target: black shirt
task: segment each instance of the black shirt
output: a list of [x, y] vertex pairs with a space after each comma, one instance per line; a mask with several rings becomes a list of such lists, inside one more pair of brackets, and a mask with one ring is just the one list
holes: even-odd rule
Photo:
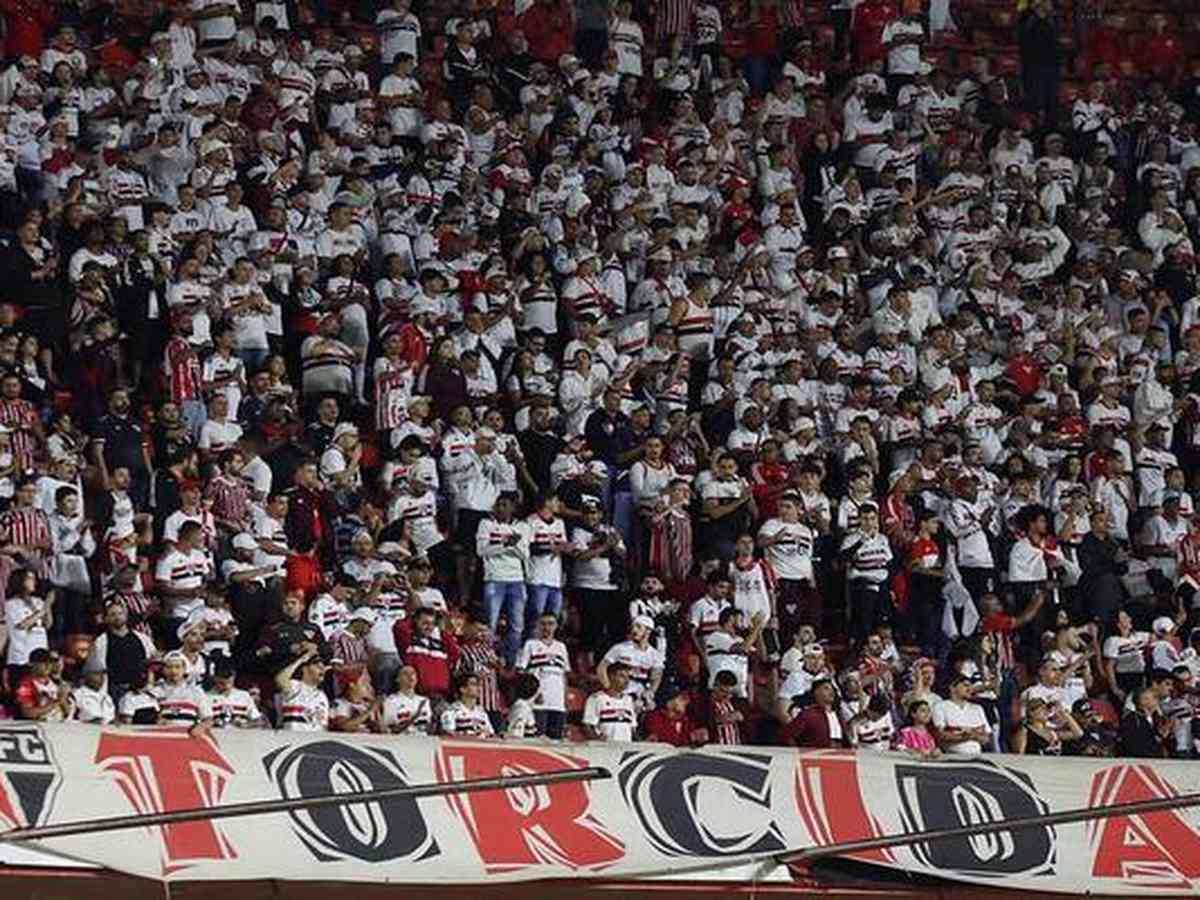
[[552, 463], [565, 444], [563, 440], [552, 432], [539, 432], [531, 429], [521, 432], [518, 436], [518, 443], [525, 458], [531, 477], [541, 490], [546, 491], [550, 489], [551, 480], [550, 471]]
[[304, 434], [305, 441], [316, 455], [320, 456], [329, 446], [332, 442], [334, 433], [338, 423], [326, 424], [318, 420], [307, 424]]
[[591, 413], [586, 421], [585, 428], [585, 436], [596, 457], [602, 460], [610, 467], [617, 466], [617, 455], [621, 451], [620, 442], [621, 432], [628, 426], [628, 418], [619, 411], [612, 415], [608, 410], [601, 408]]
[[110, 685], [129, 685], [134, 683], [144, 671], [147, 663], [145, 648], [141, 639], [130, 629], [123, 635], [118, 635], [108, 632], [107, 637], [106, 665]]
[[119, 467], [127, 467], [131, 474], [145, 473], [146, 469], [143, 451], [143, 435], [141, 426], [128, 416], [121, 417], [110, 413], [103, 416], [97, 421], [94, 436], [97, 441], [103, 442], [104, 459], [110, 471]]

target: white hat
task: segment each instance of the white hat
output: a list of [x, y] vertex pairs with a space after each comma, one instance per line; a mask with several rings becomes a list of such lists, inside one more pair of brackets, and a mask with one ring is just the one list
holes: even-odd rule
[[177, 632], [177, 636], [181, 641], [190, 633], [198, 629], [206, 632], [207, 626], [203, 619], [192, 616], [185, 620], [178, 626]]
[[362, 606], [350, 613], [349, 622], [362, 621], [372, 625], [376, 623], [378, 617], [376, 612], [373, 608], [366, 606]]
[[1168, 616], [1159, 616], [1153, 620], [1152, 627], [1155, 634], [1166, 634], [1175, 630], [1176, 625], [1175, 620]]
[[847, 249], [840, 245], [834, 245], [828, 249], [827, 257], [829, 260], [842, 259], [849, 259], [849, 253]]
[[255, 537], [248, 532], [242, 532], [235, 535], [232, 540], [232, 547], [236, 550], [254, 550], [258, 549], [258, 543]]
[[794, 426], [795, 431], [816, 429], [816, 423], [813, 418], [804, 416], [806, 417], [800, 417], [795, 421]]
[[424, 313], [435, 314], [439, 313], [439, 305], [433, 300], [422, 293], [414, 297], [410, 302], [409, 309], [410, 315], [414, 316], [419, 315]]
[[654, 630], [654, 621], [650, 616], [642, 614], [633, 618], [632, 623], [635, 626], [642, 626], [649, 630]]
[[1100, 344], [1103, 344], [1111, 340], [1118, 339], [1120, 338], [1120, 332], [1116, 329], [1110, 326], [1105, 326], [1099, 330], [1097, 337]]
[[810, 657], [823, 656], [825, 652], [822, 645], [814, 642], [805, 645], [803, 649], [803, 656]]
[[201, 148], [201, 155], [206, 156], [213, 153], [228, 149], [228, 144], [223, 141], [216, 139], [210, 139], [203, 144]]
[[349, 422], [340, 422], [336, 427], [333, 434], [333, 440], [336, 441], [341, 437], [347, 435], [352, 435], [358, 438], [359, 432], [357, 426]]

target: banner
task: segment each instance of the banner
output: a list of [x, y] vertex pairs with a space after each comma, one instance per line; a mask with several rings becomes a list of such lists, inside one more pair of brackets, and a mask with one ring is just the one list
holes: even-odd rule
[[[10, 722], [0, 727], [0, 829], [236, 803], [600, 766], [612, 771], [612, 779], [416, 800], [406, 799], [67, 838], [21, 846], [136, 875], [169, 881], [251, 879], [468, 883], [494, 879], [688, 877], [760, 860], [768, 877], [775, 854], [812, 846], [1172, 796], [1197, 790], [1200, 770], [1190, 762], [994, 756], [919, 762], [903, 755], [742, 747], [678, 750], [654, 744], [563, 744], [226, 730], [195, 739], [179, 728], [126, 729]], [[864, 862], [979, 884], [1070, 893], [1146, 895], [1194, 892], [1200, 883], [1200, 820], [1193, 809], [947, 840], [858, 855]]]

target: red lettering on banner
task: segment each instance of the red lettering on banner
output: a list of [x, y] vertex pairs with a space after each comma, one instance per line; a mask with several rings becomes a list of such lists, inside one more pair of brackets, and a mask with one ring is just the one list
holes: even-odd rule
[[[545, 867], [600, 871], [620, 861], [625, 857], [625, 844], [590, 813], [591, 789], [587, 782], [571, 782], [537, 787], [476, 792], [449, 796], [448, 803], [467, 829], [489, 874]], [[434, 766], [439, 783], [517, 775], [533, 775], [588, 767], [586, 759], [537, 749], [507, 746], [493, 747], [443, 741]]]
[[[133, 733], [105, 732], [100, 736], [94, 761], [105, 772], [112, 776], [135, 810], [144, 814], [217, 806], [234, 771], [211, 737], [192, 738], [186, 728], [146, 729]], [[235, 859], [238, 854], [214, 822], [200, 820], [157, 827], [162, 847], [164, 876], [201, 862]]]
[[[1089, 842], [1093, 848], [1092, 876], [1099, 878], [1116, 878], [1143, 884], [1191, 886], [1193, 880], [1200, 877], [1200, 833], [1175, 810], [1106, 818], [1088, 823]], [[1167, 783], [1148, 765], [1120, 765], [1101, 770], [1093, 778], [1089, 802], [1091, 808], [1177, 796], [1177, 791]]]
[[[849, 752], [798, 754], [795, 782], [796, 806], [816, 846], [823, 846], [881, 836], [883, 832], [878, 822], [870, 815], [859, 784], [856, 754]], [[852, 858], [868, 861], [890, 863], [895, 861], [890, 851], [884, 849], [853, 854]]]

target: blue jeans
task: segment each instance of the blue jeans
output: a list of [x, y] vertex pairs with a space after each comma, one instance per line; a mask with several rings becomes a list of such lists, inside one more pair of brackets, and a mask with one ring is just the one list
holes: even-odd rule
[[496, 635], [499, 620], [502, 610], [507, 617], [508, 629], [502, 644], [502, 654], [509, 666], [514, 665], [523, 637], [526, 601], [526, 591], [524, 582], [485, 581], [482, 586], [482, 596], [485, 614], [492, 634]]
[[182, 421], [187, 424], [193, 440], [198, 439], [201, 430], [207, 419], [207, 408], [201, 400], [184, 400], [179, 403]]
[[532, 626], [543, 614], [551, 614], [561, 618], [563, 601], [561, 588], [546, 585], [534, 584], [528, 586], [528, 603], [526, 620], [529, 624], [529, 630], [532, 631]]
[[238, 355], [245, 367], [247, 377], [254, 374], [266, 361], [269, 355], [269, 348], [245, 348], [238, 350]]

